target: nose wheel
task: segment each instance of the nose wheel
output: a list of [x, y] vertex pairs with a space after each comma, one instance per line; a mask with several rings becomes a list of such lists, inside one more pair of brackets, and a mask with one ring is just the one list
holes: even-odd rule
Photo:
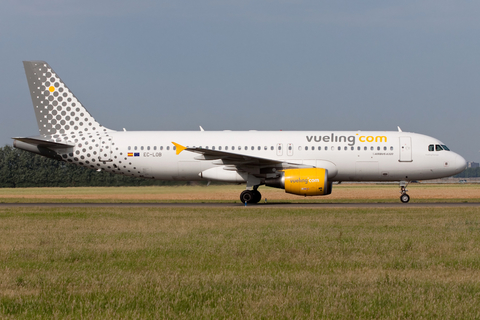
[[401, 202], [406, 203], [408, 203], [410, 199], [409, 195], [405, 193], [403, 194], [402, 194], [400, 198]]
[[401, 190], [400, 192], [401, 194], [400, 199], [402, 203], [408, 203], [410, 200], [410, 196], [405, 192], [409, 191], [406, 189], [407, 183], [408, 182], [402, 181], [401, 180], [400, 185]]

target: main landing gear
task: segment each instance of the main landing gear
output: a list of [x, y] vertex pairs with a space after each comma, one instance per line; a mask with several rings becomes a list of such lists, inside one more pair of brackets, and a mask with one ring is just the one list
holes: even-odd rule
[[400, 192], [401, 194], [400, 199], [402, 203], [408, 203], [410, 199], [410, 196], [406, 193], [408, 190], [407, 191], [406, 187], [408, 183], [404, 181], [401, 181], [400, 183], [400, 187], [401, 191]]
[[254, 186], [253, 189], [254, 190], [245, 190], [241, 193], [240, 198], [241, 202], [244, 203], [252, 204], [257, 203], [261, 200], [262, 197], [260, 192], [256, 189], [258, 189], [258, 186]]

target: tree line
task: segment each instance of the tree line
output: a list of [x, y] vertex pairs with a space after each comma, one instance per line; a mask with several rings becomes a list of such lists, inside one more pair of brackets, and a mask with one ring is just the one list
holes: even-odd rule
[[467, 178], [480, 177], [480, 168], [476, 167], [478, 168], [467, 168], [462, 172], [454, 176], [456, 178]]
[[[181, 185], [188, 184], [188, 182], [166, 181], [139, 178], [111, 173], [103, 171], [98, 171], [41, 156], [6, 145], [6, 146], [0, 149], [0, 188], [31, 187], [64, 187], [87, 186], [141, 186], [164, 185]], [[459, 178], [480, 177], [480, 168], [468, 168], [464, 171], [453, 177]]]
[[41, 156], [6, 145], [6, 146], [0, 149], [0, 188], [31, 187], [64, 187], [87, 186], [140, 186], [163, 185], [174, 185], [185, 184], [188, 182], [166, 181], [138, 178], [90, 169], [65, 162], [52, 159]]

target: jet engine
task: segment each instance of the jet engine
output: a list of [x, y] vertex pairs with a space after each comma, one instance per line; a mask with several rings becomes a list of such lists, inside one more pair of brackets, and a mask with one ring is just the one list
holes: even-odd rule
[[281, 171], [280, 177], [267, 179], [265, 181], [266, 186], [284, 189], [286, 193], [291, 193], [291, 194], [308, 196], [327, 195], [331, 193], [333, 183], [328, 181], [328, 170], [321, 168], [303, 168], [299, 169], [288, 169]]

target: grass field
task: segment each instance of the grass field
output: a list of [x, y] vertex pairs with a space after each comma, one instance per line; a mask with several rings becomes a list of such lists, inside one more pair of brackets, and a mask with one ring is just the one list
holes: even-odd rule
[[338, 319], [379, 318], [388, 319], [421, 318], [463, 319], [480, 318], [480, 208], [332, 209], [271, 209], [254, 206], [233, 208], [0, 208], [0, 318], [123, 318], [180, 318], [201, 319], [224, 318], [325, 318]]
[[[239, 196], [244, 187], [243, 185], [219, 185], [214, 186], [175, 186], [165, 187], [161, 186], [147, 187], [97, 187], [61, 188], [16, 188], [12, 189], [6, 188], [0, 189], [0, 202], [6, 203], [19, 202], [104, 202], [108, 203], [119, 202], [219, 202], [240, 203]], [[263, 187], [259, 189], [263, 195], [263, 199], [267, 198], [269, 202], [311, 203], [354, 202], [399, 202], [400, 190], [397, 185], [355, 184], [334, 185], [332, 194], [327, 196], [313, 197], [304, 197], [287, 194], [281, 189]], [[480, 184], [410, 184], [408, 187], [412, 202], [480, 202]]]

